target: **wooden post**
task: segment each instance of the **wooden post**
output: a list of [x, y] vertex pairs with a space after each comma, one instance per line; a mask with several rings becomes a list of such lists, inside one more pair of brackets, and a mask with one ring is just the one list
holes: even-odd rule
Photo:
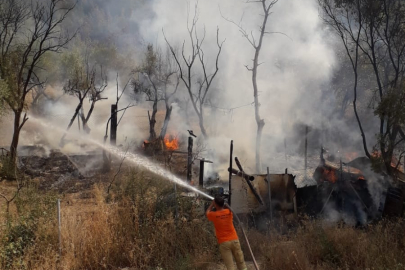
[[203, 157], [200, 161], [200, 168], [199, 181], [199, 185], [202, 189], [203, 186], [204, 174], [204, 166], [205, 160]]
[[305, 181], [307, 178], [307, 156], [308, 140], [308, 126], [306, 126], [305, 133]]
[[271, 193], [270, 178], [269, 171], [269, 167], [267, 167], [267, 180], [268, 186], [269, 202], [269, 209], [270, 217], [270, 221], [272, 221], [272, 204]]
[[232, 172], [233, 156], [233, 140], [231, 140], [230, 149], [230, 162], [229, 169], [230, 167], [229, 174], [229, 196], [228, 203], [231, 207], [231, 203], [232, 187]]
[[60, 203], [60, 199], [58, 199], [57, 202], [57, 208], [58, 224], [58, 230], [59, 246], [59, 257], [61, 257], [62, 252], [61, 235], [61, 218]]
[[111, 119], [110, 136], [110, 144], [114, 146], [116, 145], [117, 129], [117, 106], [116, 104], [112, 104], [111, 107]]
[[190, 182], [191, 182], [192, 178], [192, 156], [193, 142], [193, 138], [190, 136], [188, 139], [188, 155], [187, 172], [187, 181]]

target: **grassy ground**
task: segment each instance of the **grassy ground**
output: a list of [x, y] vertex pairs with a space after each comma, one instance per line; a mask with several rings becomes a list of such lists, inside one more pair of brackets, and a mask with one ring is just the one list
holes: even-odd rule
[[[212, 225], [202, 215], [202, 207], [201, 202], [173, 196], [173, 185], [149, 173], [128, 168], [117, 180], [113, 186], [110, 194], [106, 194], [106, 184], [101, 183], [88, 190], [73, 194], [58, 194], [38, 190], [34, 181], [23, 189], [17, 199], [12, 203], [9, 215], [6, 214], [4, 200], [0, 201], [0, 269], [169, 269], [204, 269], [208, 270], [222, 269]], [[405, 241], [404, 220], [384, 221], [361, 230], [337, 224], [329, 225], [318, 221], [302, 220], [300, 226], [283, 235], [278, 234], [275, 230], [260, 232], [250, 229], [248, 235], [255, 254], [261, 263], [261, 269], [299, 270], [320, 269], [405, 269]], [[61, 198], [62, 236], [62, 257], [59, 256], [56, 198]], [[0, 193], [11, 195], [15, 188], [11, 182], [1, 182]], [[246, 244], [241, 240], [246, 259], [250, 257], [246, 248]], [[174, 219], [177, 208], [178, 220]]]

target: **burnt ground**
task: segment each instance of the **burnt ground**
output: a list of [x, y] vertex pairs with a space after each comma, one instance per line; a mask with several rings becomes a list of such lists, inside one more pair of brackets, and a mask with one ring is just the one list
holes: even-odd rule
[[94, 152], [81, 155], [66, 155], [58, 151], [52, 151], [49, 156], [24, 156], [19, 158], [19, 166], [21, 171], [26, 175], [38, 181], [40, 190], [54, 190], [60, 192], [65, 192], [72, 193], [88, 189], [100, 178], [98, 176], [102, 170], [103, 166], [103, 161], [101, 152]]
[[[107, 173], [104, 167], [103, 156], [101, 150], [94, 151], [83, 154], [73, 154], [67, 155], [57, 150], [52, 150], [49, 156], [43, 155], [27, 155], [19, 157], [19, 168], [24, 174], [37, 182], [40, 190], [53, 190], [62, 193], [74, 193], [89, 190], [95, 183], [102, 182], [109, 182], [118, 171], [121, 161], [119, 158], [112, 159], [111, 170]], [[165, 152], [147, 156], [152, 160], [173, 173], [181, 177], [185, 178], [187, 167], [187, 156], [182, 153]], [[193, 175], [194, 179], [198, 179], [198, 166], [193, 166]], [[121, 171], [126, 167], [135, 166], [124, 161], [125, 164]], [[139, 153], [144, 151], [138, 149]]]

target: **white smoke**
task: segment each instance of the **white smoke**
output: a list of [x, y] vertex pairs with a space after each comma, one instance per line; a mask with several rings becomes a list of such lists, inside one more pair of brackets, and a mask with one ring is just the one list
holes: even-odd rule
[[[295, 123], [303, 123], [317, 128], [326, 121], [325, 116], [333, 110], [333, 106], [324, 105], [323, 91], [330, 80], [334, 65], [336, 65], [332, 34], [323, 29], [323, 24], [318, 14], [317, 2], [313, 0], [286, 0], [277, 2], [269, 19], [267, 28], [269, 32], [279, 32], [284, 34], [270, 34], [265, 37], [261, 53], [258, 79], [261, 116], [266, 121], [263, 138], [263, 154], [274, 152], [276, 147], [289, 135]], [[217, 153], [228, 153], [230, 139], [234, 139], [236, 155], [244, 156], [251, 166], [254, 161], [254, 148], [256, 132], [256, 124], [254, 118], [253, 97], [251, 74], [244, 66], [251, 66], [254, 50], [235, 25], [226, 21], [223, 16], [238, 23], [243, 16], [241, 25], [258, 40], [258, 31], [263, 19], [260, 4], [231, 0], [212, 0], [198, 2], [198, 31], [200, 36], [205, 26], [206, 33], [204, 51], [206, 58], [213, 63], [216, 55], [216, 29], [219, 28], [220, 40], [226, 39], [220, 59], [220, 70], [212, 92], [215, 104], [224, 109], [211, 110], [206, 108], [206, 125], [211, 136], [210, 145]], [[154, 16], [141, 22], [141, 32], [146, 41], [153, 42], [157, 40], [160, 47], [166, 46], [162, 33], [162, 28], [171, 45], [179, 46], [186, 40], [186, 50], [189, 41], [187, 34], [187, 20], [189, 12], [189, 24], [194, 14], [195, 1], [175, 0], [171, 1], [157, 0], [153, 3]], [[194, 133], [199, 133], [197, 126]], [[244, 107], [232, 109], [240, 106]]]

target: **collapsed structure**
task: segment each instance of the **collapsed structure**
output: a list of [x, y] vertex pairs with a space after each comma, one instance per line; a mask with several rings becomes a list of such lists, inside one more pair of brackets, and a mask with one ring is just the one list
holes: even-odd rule
[[284, 174], [262, 174], [250, 175], [245, 173], [236, 157], [235, 160], [240, 170], [229, 168], [233, 175], [230, 184], [229, 195], [232, 206], [236, 213], [243, 214], [268, 212], [271, 217], [275, 211], [280, 215], [301, 213], [312, 216], [327, 215], [333, 211], [341, 213], [345, 218], [353, 220], [357, 224], [363, 224], [382, 217], [397, 216], [402, 216], [404, 211], [405, 189], [405, 173], [397, 166], [392, 168], [394, 172], [394, 180], [383, 173], [378, 174], [373, 171], [371, 161], [367, 158], [359, 157], [347, 163], [330, 161], [323, 157], [323, 150], [321, 150], [320, 162], [312, 175], [315, 184], [297, 188], [294, 175], [288, 173], [287, 168]]

